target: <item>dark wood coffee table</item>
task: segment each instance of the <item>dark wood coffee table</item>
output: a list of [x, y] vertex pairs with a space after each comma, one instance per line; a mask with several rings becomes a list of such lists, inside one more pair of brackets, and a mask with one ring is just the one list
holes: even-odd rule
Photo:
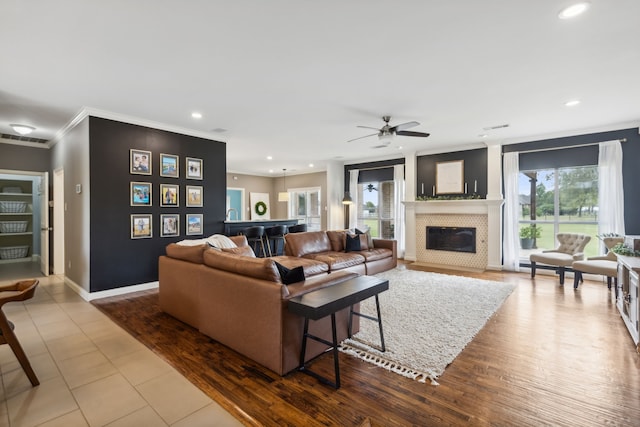
[[[380, 350], [384, 352], [385, 348], [378, 295], [389, 288], [389, 281], [370, 276], [360, 276], [341, 283], [314, 291], [300, 296], [291, 298], [288, 302], [288, 310], [305, 318], [303, 337], [300, 359], [299, 370], [316, 378], [322, 382], [330, 385], [336, 388], [340, 387], [339, 363], [338, 358], [338, 346], [336, 328], [335, 313], [349, 306], [350, 312], [348, 326], [348, 337], [352, 336], [352, 319], [354, 315], [378, 322], [381, 342]], [[305, 357], [307, 338], [329, 345], [333, 351], [335, 376], [335, 383], [310, 370], [305, 365]], [[332, 328], [332, 342], [308, 333], [309, 320], [317, 320], [329, 315], [331, 316]], [[376, 298], [377, 318], [353, 311], [353, 305], [373, 296]]]

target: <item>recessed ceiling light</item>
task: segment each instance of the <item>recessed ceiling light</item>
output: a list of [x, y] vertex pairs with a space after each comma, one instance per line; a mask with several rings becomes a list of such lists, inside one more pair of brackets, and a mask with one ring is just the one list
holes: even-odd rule
[[270, 168], [269, 173], [274, 173], [274, 171], [275, 170], [271, 169]]
[[271, 160], [274, 158], [270, 155], [266, 157], [267, 160]]
[[199, 112], [194, 112], [191, 114], [192, 118], [197, 119], [198, 119], [202, 118], [202, 114]]
[[565, 106], [570, 107], [576, 106], [580, 104], [580, 101], [578, 100], [570, 100], [565, 103]]
[[575, 17], [585, 12], [590, 6], [590, 2], [580, 2], [569, 6], [561, 10], [557, 16], [561, 19], [570, 19]]
[[402, 146], [398, 146], [398, 150], [402, 150], [404, 148]]
[[14, 124], [10, 124], [10, 125], [13, 129], [13, 130], [21, 135], [25, 135], [29, 134], [35, 130], [35, 127], [30, 126], [26, 125]]
[[315, 167], [314, 166], [313, 162], [312, 164], [311, 162], [308, 166], [311, 168]]

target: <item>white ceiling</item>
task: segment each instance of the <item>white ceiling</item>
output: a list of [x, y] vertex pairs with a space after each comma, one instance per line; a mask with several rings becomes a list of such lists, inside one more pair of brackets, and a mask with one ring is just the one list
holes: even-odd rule
[[[227, 141], [228, 171], [269, 175], [269, 169], [302, 172], [325, 169], [328, 160], [351, 162], [399, 157], [401, 152], [435, 152], [492, 142], [506, 143], [541, 135], [564, 133], [640, 121], [640, 0], [592, 0], [589, 12], [573, 20], [558, 20], [557, 12], [572, 1], [554, 0], [397, 0], [298, 0], [170, 1], [166, 0], [106, 1], [66, 0], [55, 1], [3, 0], [0, 4], [0, 133], [12, 133], [9, 123], [25, 123], [36, 127], [33, 137], [51, 139], [85, 106], [208, 134], [214, 139]], [[422, 124], [410, 130], [432, 133], [430, 138], [397, 137], [389, 147], [373, 150], [377, 137], [345, 142], [371, 132], [356, 125], [382, 126], [381, 115], [392, 115], [392, 124], [415, 120]], [[509, 123], [509, 128], [485, 132], [482, 128]], [[576, 97], [582, 104], [568, 109], [563, 103]], [[191, 111], [201, 111], [203, 119], [192, 119]]]

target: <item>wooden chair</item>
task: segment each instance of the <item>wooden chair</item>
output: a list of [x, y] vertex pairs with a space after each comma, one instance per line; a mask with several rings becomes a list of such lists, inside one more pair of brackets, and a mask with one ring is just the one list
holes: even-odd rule
[[40, 281], [34, 279], [30, 280], [20, 281], [11, 285], [0, 287], [0, 344], [9, 344], [12, 350], [29, 379], [31, 383], [34, 387], [40, 384], [38, 379], [32, 368], [26, 355], [13, 331], [15, 325], [7, 319], [2, 309], [3, 305], [10, 302], [19, 301], [24, 301], [30, 299], [34, 296], [36, 288]]

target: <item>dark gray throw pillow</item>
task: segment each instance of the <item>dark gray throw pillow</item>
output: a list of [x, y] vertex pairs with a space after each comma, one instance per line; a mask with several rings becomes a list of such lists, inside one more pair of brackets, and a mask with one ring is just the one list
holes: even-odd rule
[[299, 282], [305, 280], [305, 277], [303, 267], [301, 266], [290, 269], [284, 266], [279, 263], [274, 261], [275, 264], [280, 274], [282, 283], [286, 285]]
[[358, 235], [352, 236], [350, 234], [346, 234], [345, 245], [345, 252], [357, 251], [361, 251], [361, 248], [360, 239]]

